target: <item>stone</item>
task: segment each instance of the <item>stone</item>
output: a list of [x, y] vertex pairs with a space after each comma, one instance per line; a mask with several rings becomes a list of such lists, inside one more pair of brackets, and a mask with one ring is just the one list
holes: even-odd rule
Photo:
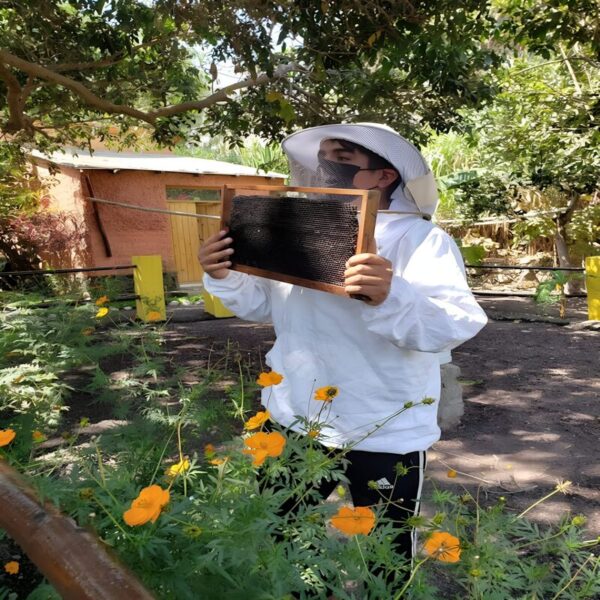
[[464, 404], [462, 391], [462, 387], [458, 379], [461, 373], [460, 368], [454, 363], [441, 364], [441, 395], [438, 410], [438, 425], [442, 431], [446, 431], [455, 427], [459, 424], [464, 412]]

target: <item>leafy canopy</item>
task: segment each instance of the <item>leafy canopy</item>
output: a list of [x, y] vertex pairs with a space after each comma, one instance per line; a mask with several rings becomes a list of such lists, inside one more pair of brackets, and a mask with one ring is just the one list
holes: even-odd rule
[[[329, 2], [300, 1], [212, 0], [67, 0], [59, 1], [3, 1], [0, 6], [0, 94], [5, 103], [0, 107], [0, 126], [4, 135], [30, 141], [41, 147], [69, 143], [84, 143], [92, 136], [116, 136], [124, 146], [134, 142], [133, 125], [149, 125], [158, 143], [173, 144], [195, 119], [194, 112], [205, 112], [204, 126], [194, 130], [198, 133], [225, 133], [237, 140], [252, 132], [276, 139], [292, 127], [346, 120], [382, 120], [408, 133], [420, 131], [424, 122], [440, 129], [455, 121], [459, 106], [472, 105], [491, 94], [488, 71], [502, 59], [501, 47], [492, 43], [500, 34], [496, 17], [485, 0], [463, 2], [435, 1], [336, 0]], [[232, 63], [243, 78], [240, 82], [216, 89], [217, 65], [224, 61]]]

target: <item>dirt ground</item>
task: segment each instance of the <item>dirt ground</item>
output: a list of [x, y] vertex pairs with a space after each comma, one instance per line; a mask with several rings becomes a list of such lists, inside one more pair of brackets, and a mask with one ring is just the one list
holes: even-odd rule
[[[479, 488], [482, 499], [494, 500], [500, 495], [506, 497], [509, 508], [521, 510], [551, 491], [558, 481], [569, 480], [573, 485], [568, 495], [558, 494], [529, 513], [541, 523], [556, 522], [566, 510], [587, 516], [589, 535], [600, 535], [600, 384], [597, 376], [600, 363], [600, 330], [578, 328], [587, 317], [584, 299], [570, 299], [566, 319], [558, 319], [558, 308], [538, 306], [529, 298], [483, 296], [478, 299], [491, 320], [478, 336], [453, 351], [453, 362], [461, 368], [466, 413], [458, 427], [445, 432], [429, 453], [428, 479], [458, 490], [464, 486], [473, 492]], [[206, 365], [207, 356], [212, 361], [224, 360], [238, 352], [257, 366], [273, 343], [274, 335], [271, 326], [249, 323], [234, 318], [170, 324], [168, 334], [169, 353], [182, 365]], [[457, 478], [447, 478], [449, 468], [458, 471]]]

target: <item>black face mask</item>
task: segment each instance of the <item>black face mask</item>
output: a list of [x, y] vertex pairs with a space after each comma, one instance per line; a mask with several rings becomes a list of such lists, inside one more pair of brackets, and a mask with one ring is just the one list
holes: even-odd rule
[[356, 174], [363, 170], [373, 170], [371, 169], [364, 169], [357, 165], [334, 162], [323, 158], [319, 158], [319, 165], [317, 169], [317, 174], [321, 183], [324, 187], [345, 188], [354, 188], [353, 180]]

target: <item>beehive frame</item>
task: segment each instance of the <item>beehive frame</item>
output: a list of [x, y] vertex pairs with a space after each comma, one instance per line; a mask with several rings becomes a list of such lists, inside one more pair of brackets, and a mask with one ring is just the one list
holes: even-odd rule
[[[222, 230], [228, 228], [233, 204], [233, 198], [237, 196], [236, 190], [255, 192], [278, 192], [282, 193], [291, 192], [347, 196], [352, 195], [360, 199], [358, 233], [355, 254], [366, 252], [374, 246], [374, 235], [375, 225], [380, 198], [380, 192], [376, 190], [341, 189], [333, 188], [256, 185], [252, 186], [244, 185], [237, 187], [224, 185], [222, 189], [222, 208], [220, 225]], [[231, 269], [233, 270], [322, 291], [344, 296], [348, 296], [343, 286], [317, 281], [246, 265], [236, 264], [234, 254]]]

